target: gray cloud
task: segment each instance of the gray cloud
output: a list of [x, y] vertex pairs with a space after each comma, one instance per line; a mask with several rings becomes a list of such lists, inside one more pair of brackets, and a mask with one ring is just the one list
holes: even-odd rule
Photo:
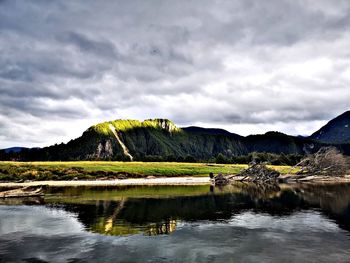
[[163, 117], [172, 119], [179, 125], [197, 124], [227, 128], [234, 132], [246, 134], [274, 129], [293, 134], [309, 134], [327, 120], [346, 110], [350, 96], [350, 55], [348, 48], [350, 41], [350, 1], [321, 0], [315, 4], [312, 0], [226, 1], [162, 1], [158, 0], [146, 1], [36, 1], [6, 0], [0, 2], [0, 148], [15, 145], [37, 146], [68, 140], [82, 133], [88, 126], [100, 121], [121, 118], [146, 118]]

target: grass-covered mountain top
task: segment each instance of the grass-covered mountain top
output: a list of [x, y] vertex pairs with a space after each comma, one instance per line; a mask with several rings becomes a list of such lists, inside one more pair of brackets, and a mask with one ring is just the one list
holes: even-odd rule
[[115, 120], [107, 122], [100, 123], [93, 126], [88, 129], [90, 131], [94, 131], [102, 135], [111, 135], [110, 124], [114, 127], [116, 131], [122, 132], [126, 132], [130, 130], [144, 128], [163, 130], [171, 133], [174, 132], [181, 132], [181, 129], [177, 127], [173, 122], [167, 119], [148, 119], [143, 121], [126, 119], [127, 120], [120, 119]]

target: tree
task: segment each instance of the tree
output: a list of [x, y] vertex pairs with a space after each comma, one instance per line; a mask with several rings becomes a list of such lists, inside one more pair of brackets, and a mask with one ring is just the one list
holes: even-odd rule
[[219, 153], [216, 158], [216, 163], [220, 164], [224, 164], [227, 163], [227, 158], [221, 153]]

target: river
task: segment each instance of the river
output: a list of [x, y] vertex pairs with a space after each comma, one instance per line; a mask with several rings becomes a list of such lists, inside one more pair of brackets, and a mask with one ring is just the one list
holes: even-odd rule
[[8, 199], [0, 200], [0, 262], [349, 262], [350, 254], [350, 184], [329, 184], [271, 185], [267, 186], [237, 183], [223, 188], [215, 188], [204, 185], [200, 186], [143, 186], [121, 187], [64, 187], [48, 188], [44, 198]]

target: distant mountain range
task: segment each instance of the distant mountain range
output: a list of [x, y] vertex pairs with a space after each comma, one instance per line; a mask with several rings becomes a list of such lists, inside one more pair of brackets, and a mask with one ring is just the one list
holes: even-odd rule
[[6, 152], [4, 153], [9, 153], [13, 152], [14, 153], [18, 153], [22, 151], [22, 150], [29, 149], [26, 147], [9, 147], [11, 148], [2, 149], [2, 151]]
[[245, 137], [220, 129], [211, 129], [192, 126], [178, 129], [172, 121], [165, 119], [155, 119], [142, 121], [132, 120], [116, 120], [95, 125], [85, 131], [82, 136], [67, 143], [42, 148], [28, 149], [16, 147], [0, 151], [0, 159], [39, 160], [160, 160], [208, 160], [214, 158], [220, 154], [228, 158], [235, 156], [240, 156], [255, 152], [263, 152], [277, 154], [291, 154], [302, 155], [315, 151], [323, 146], [334, 145], [346, 154], [350, 154], [350, 110], [334, 119], [309, 137], [292, 136], [277, 132], [270, 132], [260, 135], [252, 135]]

